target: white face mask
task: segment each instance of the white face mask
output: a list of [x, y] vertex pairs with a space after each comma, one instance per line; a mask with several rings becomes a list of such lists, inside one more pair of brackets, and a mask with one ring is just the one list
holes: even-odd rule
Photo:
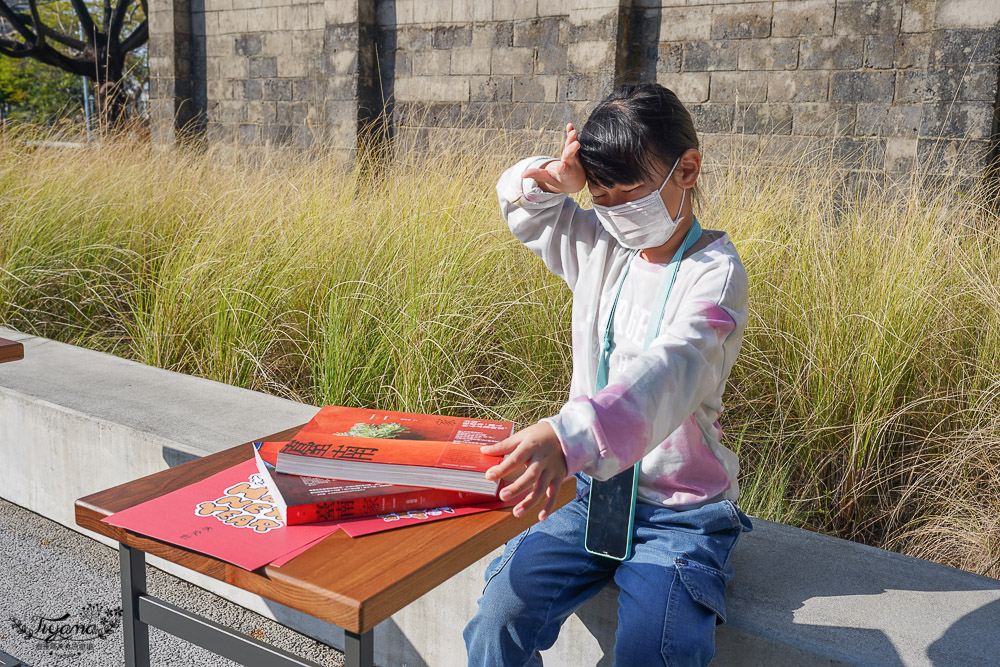
[[682, 190], [682, 196], [677, 218], [671, 217], [660, 194], [679, 163], [679, 156], [659, 189], [642, 198], [611, 207], [593, 204], [593, 208], [601, 224], [622, 246], [632, 249], [652, 248], [662, 245], [670, 238], [683, 218], [681, 215], [686, 189]]

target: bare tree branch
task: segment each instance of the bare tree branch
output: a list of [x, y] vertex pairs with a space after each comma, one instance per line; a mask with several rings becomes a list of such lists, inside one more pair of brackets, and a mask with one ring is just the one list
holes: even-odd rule
[[37, 0], [28, 0], [32, 23], [37, 36], [36, 45], [40, 47], [47, 46], [44, 33], [43, 34], [44, 26], [38, 13], [37, 6]]
[[132, 0], [118, 0], [111, 14], [110, 26], [107, 31], [109, 39], [118, 40], [122, 29], [124, 19], [126, 14], [126, 10], [131, 4]]
[[70, 0], [79, 20], [88, 44], [94, 45], [95, 41], [95, 26], [92, 18], [83, 0]]
[[121, 42], [121, 49], [123, 53], [127, 53], [145, 42], [148, 38], [148, 20], [143, 20], [128, 37]]
[[46, 25], [42, 24], [41, 29], [44, 35], [64, 45], [82, 52], [86, 49], [87, 45], [86, 43], [72, 37], [62, 34]]
[[18, 58], [31, 56], [33, 51], [32, 47], [22, 42], [18, 42], [14, 40], [0, 38], [0, 53], [12, 57]]
[[30, 17], [26, 15], [16, 12], [8, 6], [6, 0], [0, 0], [0, 15], [7, 19], [12, 25], [28, 42], [33, 43], [37, 42], [37, 37], [27, 26], [27, 21]]

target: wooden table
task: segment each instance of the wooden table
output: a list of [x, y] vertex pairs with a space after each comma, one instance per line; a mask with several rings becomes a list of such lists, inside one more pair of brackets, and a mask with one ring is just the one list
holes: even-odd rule
[[[77, 500], [75, 504], [76, 524], [119, 541], [122, 588], [126, 666], [149, 666], [148, 626], [154, 626], [238, 662], [279, 667], [310, 666], [314, 664], [146, 594], [145, 553], [153, 554], [344, 628], [346, 665], [356, 667], [373, 665], [372, 629], [380, 622], [506, 542], [536, 521], [537, 510], [517, 519], [508, 508], [351, 538], [340, 530], [279, 568], [267, 565], [252, 572], [218, 559], [101, 522], [102, 518], [200, 480], [253, 457], [251, 443], [246, 443]], [[569, 476], [560, 491], [559, 506], [574, 498], [576, 480]], [[289, 440], [302, 425], [259, 440], [272, 441]]]
[[13, 341], [6, 339], [0, 338], [0, 363], [19, 360], [24, 358], [23, 345], [19, 342]]

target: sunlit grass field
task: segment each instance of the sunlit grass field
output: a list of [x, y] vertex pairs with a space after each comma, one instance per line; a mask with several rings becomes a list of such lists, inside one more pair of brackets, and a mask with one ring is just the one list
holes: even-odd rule
[[[495, 181], [502, 170], [527, 153], [559, 151], [546, 134], [533, 140], [499, 131], [460, 134], [431, 147], [399, 140], [391, 157], [362, 157], [352, 167], [318, 150], [304, 159], [265, 149], [229, 161], [219, 149], [162, 153], [127, 139], [82, 149], [26, 147], [21, 133], [0, 134], [0, 325], [304, 402], [511, 419], [522, 427], [557, 411], [567, 397], [570, 377], [570, 293], [506, 228], [497, 208]], [[750, 514], [817, 530], [997, 577], [1000, 569], [1000, 225], [991, 194], [953, 178], [887, 182], [876, 170], [850, 176], [823, 145], [813, 144], [777, 160], [767, 146], [750, 149], [735, 135], [725, 159], [708, 154], [696, 213], [705, 228], [728, 230], [750, 274], [750, 320], [722, 418], [726, 441], [741, 456], [741, 505]]]

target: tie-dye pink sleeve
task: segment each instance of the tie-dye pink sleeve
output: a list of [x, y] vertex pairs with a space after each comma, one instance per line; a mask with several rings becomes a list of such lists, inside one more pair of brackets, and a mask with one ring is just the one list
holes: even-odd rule
[[[735, 272], [723, 266], [700, 279], [692, 294], [685, 295], [686, 301], [672, 323], [609, 385], [592, 396], [578, 396], [565, 404], [558, 414], [543, 420], [551, 423], [560, 440], [570, 473], [583, 471], [600, 480], [606, 479], [634, 464], [662, 442], [693, 414], [703, 400], [720, 391], [720, 386], [728, 377], [740, 345], [747, 318], [745, 274], [740, 264]], [[724, 284], [719, 282], [719, 270], [726, 276]]]
[[537, 156], [520, 161], [505, 172], [498, 181], [497, 192], [501, 211], [511, 231], [529, 250], [542, 259], [548, 269], [565, 280], [571, 290], [575, 287], [581, 266], [596, 244], [599, 236], [605, 233], [591, 209], [581, 209], [574, 200], [564, 194], [543, 192], [534, 180], [524, 178], [522, 173], [530, 167], [537, 167], [555, 157]]

